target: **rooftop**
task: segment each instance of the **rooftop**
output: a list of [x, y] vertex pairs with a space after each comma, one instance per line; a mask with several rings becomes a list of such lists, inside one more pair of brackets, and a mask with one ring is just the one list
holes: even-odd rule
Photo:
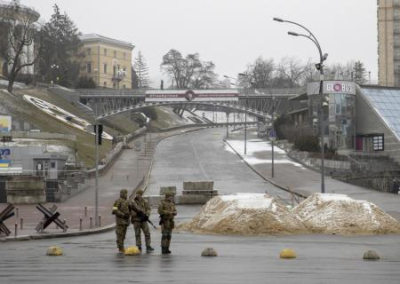
[[89, 33], [91, 34], [84, 34], [80, 36], [80, 40], [85, 43], [86, 42], [95, 42], [97, 41], [121, 46], [126, 48], [133, 49], [134, 47], [131, 42], [122, 41], [114, 39], [107, 37], [94, 33]]

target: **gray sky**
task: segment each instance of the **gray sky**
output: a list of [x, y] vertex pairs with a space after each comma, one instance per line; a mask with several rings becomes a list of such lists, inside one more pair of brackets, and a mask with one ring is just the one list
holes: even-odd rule
[[68, 14], [82, 33], [96, 33], [109, 37], [130, 42], [135, 46], [133, 57], [140, 50], [148, 63], [151, 79], [155, 87], [159, 87], [161, 77], [166, 78], [159, 70], [163, 55], [173, 48], [184, 54], [199, 52], [201, 61], [213, 61], [216, 65], [216, 71], [221, 77], [225, 75], [236, 77], [237, 73], [244, 72], [248, 63], [252, 62], [259, 56], [266, 58], [273, 58], [277, 61], [286, 56], [295, 56], [305, 63], [309, 58], [317, 63], [319, 57], [318, 52], [313, 43], [305, 38], [287, 36], [287, 30], [302, 32], [294, 26], [273, 21], [273, 16], [301, 23], [312, 31], [322, 46], [323, 52], [329, 54], [327, 64], [345, 63], [351, 60], [361, 60], [365, 65], [367, 71], [371, 71], [372, 80], [377, 80], [377, 13], [376, 0], [195, 0], [91, 0], [21, 0], [22, 4], [33, 7], [40, 13], [43, 19], [48, 20], [53, 12], [52, 6], [57, 3], [60, 9]]

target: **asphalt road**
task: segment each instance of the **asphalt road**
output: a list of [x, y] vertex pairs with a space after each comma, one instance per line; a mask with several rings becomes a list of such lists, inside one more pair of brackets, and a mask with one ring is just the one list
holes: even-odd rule
[[214, 189], [218, 190], [219, 194], [244, 193], [267, 193], [275, 197], [279, 197], [286, 200], [291, 198], [290, 195], [267, 182], [261, 178], [244, 163], [223, 141], [226, 131], [224, 128], [213, 128], [171, 137], [164, 140], [158, 145], [149, 184], [145, 194], [152, 195], [158, 195], [161, 186], [176, 186], [179, 195], [183, 188], [183, 181], [214, 181]]
[[[252, 237], [213, 235], [201, 235], [186, 233], [174, 233], [171, 247], [172, 255], [160, 255], [160, 232], [151, 229], [155, 252], [138, 256], [124, 256], [117, 253], [114, 232], [82, 237], [16, 242], [0, 243], [0, 283], [188, 283], [330, 283], [399, 283], [400, 275], [400, 238], [396, 235], [348, 237], [329, 235], [263, 236]], [[222, 140], [223, 129], [210, 129], [205, 132], [171, 138], [160, 144], [157, 153], [152, 176], [152, 190], [159, 190], [159, 184], [176, 185], [181, 189], [182, 180], [200, 179], [215, 180], [215, 187], [223, 193], [242, 192], [264, 192], [282, 194], [254, 174], [235, 154], [225, 150]], [[178, 222], [188, 220], [199, 210], [199, 206], [178, 206]], [[299, 256], [294, 260], [284, 260], [279, 258], [279, 252], [285, 248], [293, 248]], [[52, 245], [58, 245], [64, 249], [65, 255], [58, 257], [45, 256], [47, 248]], [[380, 261], [365, 261], [361, 258], [366, 250], [375, 250], [382, 256]], [[214, 247], [219, 255], [215, 258], [204, 258], [199, 255], [207, 247]], [[134, 245], [133, 227], [130, 227], [126, 245]], [[153, 222], [158, 223], [155, 211], [151, 218]]]
[[[260, 236], [254, 237], [202, 235], [183, 233], [174, 233], [171, 247], [172, 255], [161, 255], [159, 246], [160, 232], [152, 230], [153, 242], [155, 252], [138, 256], [125, 256], [117, 254], [113, 232], [93, 236], [59, 239], [1, 243], [0, 248], [1, 255], [0, 264], [0, 283], [147, 283], [294, 283], [298, 284], [329, 283], [399, 283], [400, 275], [399, 265], [400, 255], [400, 239], [394, 235], [380, 236], [348, 237], [325, 235], [281, 236]], [[44, 255], [49, 245], [60, 245], [64, 250], [65, 256], [51, 257]], [[298, 255], [297, 259], [291, 260], [279, 259], [279, 252], [285, 248], [293, 248]], [[362, 257], [364, 252], [370, 249], [378, 251], [382, 258], [380, 261], [364, 261]], [[218, 251], [218, 257], [212, 258], [200, 257], [201, 251], [207, 247], [213, 247]], [[182, 218], [187, 218], [194, 212], [193, 208], [179, 206], [178, 211]], [[134, 245], [132, 226], [128, 233], [127, 245]]]

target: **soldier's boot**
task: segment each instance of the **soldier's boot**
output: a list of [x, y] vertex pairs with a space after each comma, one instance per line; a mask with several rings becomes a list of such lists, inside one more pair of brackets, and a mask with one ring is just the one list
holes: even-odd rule
[[167, 254], [171, 254], [171, 250], [170, 252], [169, 247], [166, 247], [166, 252]]
[[154, 251], [154, 247], [153, 249], [150, 245], [147, 245], [146, 248], [146, 252], [150, 252]]
[[124, 253], [125, 251], [124, 247], [118, 247], [119, 253]]
[[140, 252], [142, 252], [142, 248], [141, 245], [137, 245], [138, 248]]
[[162, 254], [168, 254], [168, 249], [166, 247], [162, 247]]

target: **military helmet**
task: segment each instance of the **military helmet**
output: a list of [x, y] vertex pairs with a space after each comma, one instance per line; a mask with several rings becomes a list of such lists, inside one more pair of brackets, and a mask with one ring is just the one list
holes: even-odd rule
[[173, 197], [174, 196], [174, 192], [170, 191], [166, 191], [168, 192], [165, 192], [165, 197]]
[[126, 189], [121, 189], [120, 191], [120, 195], [121, 197], [129, 195], [128, 194], [128, 190]]
[[142, 189], [140, 189], [136, 191], [136, 195], [138, 195], [142, 196], [144, 192]]

